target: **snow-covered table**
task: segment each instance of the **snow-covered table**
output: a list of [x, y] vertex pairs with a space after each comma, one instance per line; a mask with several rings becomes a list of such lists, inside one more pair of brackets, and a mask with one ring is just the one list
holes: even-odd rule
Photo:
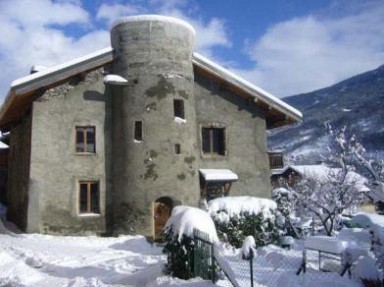
[[348, 246], [348, 242], [341, 240], [337, 238], [325, 236], [312, 236], [305, 239], [304, 247], [305, 247], [303, 256], [304, 258], [303, 267], [305, 273], [307, 259], [306, 256], [307, 250], [311, 250], [318, 251], [319, 255], [319, 270], [321, 270], [321, 258], [328, 258], [340, 260], [342, 264], [342, 256], [344, 252]]

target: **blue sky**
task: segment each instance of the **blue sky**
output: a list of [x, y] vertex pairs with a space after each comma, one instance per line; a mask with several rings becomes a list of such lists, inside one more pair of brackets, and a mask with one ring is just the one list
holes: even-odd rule
[[376, 68], [384, 63], [384, 1], [380, 0], [207, 0], [82, 0], [0, 0], [0, 63], [3, 73], [0, 79], [0, 101], [5, 97], [13, 80], [28, 74], [32, 65], [52, 66], [103, 48], [109, 46], [109, 28], [112, 22], [120, 17], [141, 14], [161, 14], [182, 18], [194, 26], [197, 32], [195, 50], [200, 53], [242, 76], [251, 82], [280, 97], [306, 92], [328, 86], [353, 75]]

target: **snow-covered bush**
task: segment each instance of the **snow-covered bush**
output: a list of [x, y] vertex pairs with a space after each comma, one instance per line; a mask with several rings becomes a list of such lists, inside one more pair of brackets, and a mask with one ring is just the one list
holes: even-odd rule
[[174, 236], [173, 231], [169, 230], [170, 231], [166, 232], [164, 237], [166, 243], [164, 247], [163, 252], [167, 254], [167, 262], [165, 266], [165, 270], [166, 274], [183, 279], [189, 279], [194, 277], [194, 252], [194, 243], [193, 238], [185, 235], [181, 235], [181, 240]]
[[275, 222], [276, 204], [274, 201], [267, 199], [243, 196], [241, 197], [229, 197], [219, 198], [212, 200], [208, 203], [209, 207], [209, 212], [212, 217], [216, 227], [218, 235], [222, 240], [227, 241], [232, 245], [238, 248], [240, 248], [246, 237], [251, 235], [255, 238], [256, 246], [263, 246], [275, 242], [278, 238], [278, 230]]
[[373, 258], [369, 257], [362, 256], [362, 257], [358, 259], [353, 269], [352, 273], [354, 277], [360, 279], [362, 282], [364, 286], [371, 287], [376, 287], [382, 286], [380, 281], [380, 277], [379, 273], [375, 264], [375, 260]]
[[297, 197], [293, 189], [280, 187], [272, 190], [272, 199], [276, 202], [277, 206], [276, 215], [276, 222], [277, 226], [280, 231], [281, 235], [287, 236], [291, 236], [296, 238], [300, 237], [296, 230], [295, 225], [295, 210]]
[[183, 279], [187, 279], [195, 277], [194, 262], [194, 253], [195, 249], [193, 236], [194, 228], [209, 236], [210, 240], [214, 241], [218, 240], [214, 223], [208, 213], [198, 208], [183, 206], [178, 206], [173, 208], [171, 216], [167, 222], [164, 231], [165, 244], [163, 252], [167, 254], [167, 262], [165, 268], [165, 272], [171, 276]]

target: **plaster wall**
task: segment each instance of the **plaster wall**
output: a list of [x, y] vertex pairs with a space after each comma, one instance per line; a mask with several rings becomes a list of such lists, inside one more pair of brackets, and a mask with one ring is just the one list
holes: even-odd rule
[[[266, 123], [263, 110], [261, 110], [250, 100], [235, 94], [227, 89], [219, 83], [195, 71], [195, 94], [197, 106], [196, 110], [197, 124], [197, 141], [199, 149], [199, 168], [229, 168], [239, 176], [239, 180], [232, 184], [229, 196], [246, 195], [270, 198], [271, 185], [269, 180], [270, 172], [268, 161], [266, 138]], [[216, 155], [212, 156], [203, 154], [202, 147], [201, 128], [204, 126], [211, 126], [214, 125], [225, 126], [226, 144], [226, 153], [224, 156]]]
[[[123, 22], [113, 28], [111, 32], [115, 56], [112, 71], [128, 80], [128, 86], [111, 86], [112, 95], [113, 155], [113, 176], [114, 222], [116, 232], [120, 232], [153, 236], [154, 223], [153, 204], [159, 197], [168, 197], [179, 203], [196, 206], [199, 199], [198, 177], [196, 159], [197, 155], [195, 101], [193, 91], [192, 49], [194, 33], [187, 27], [175, 22], [150, 18], [144, 20]], [[173, 102], [175, 98], [184, 101], [185, 123], [174, 119]], [[134, 140], [134, 121], [141, 121], [143, 125], [143, 140]], [[181, 154], [175, 154], [175, 144], [180, 144]]]
[[[90, 72], [84, 80], [73, 79], [68, 83], [47, 91], [44, 95], [33, 103], [32, 144], [29, 194], [30, 198], [29, 221], [28, 231], [35, 232], [69, 234], [101, 234], [106, 232], [106, 213], [108, 203], [106, 193], [108, 182], [108, 160], [104, 159], [109, 155], [108, 142], [109, 121], [108, 116], [108, 96], [104, 91], [101, 70]], [[92, 180], [99, 181], [100, 197], [100, 215], [87, 215], [79, 214], [79, 180]], [[96, 154], [86, 154], [76, 153], [75, 144], [75, 126], [96, 126]]]

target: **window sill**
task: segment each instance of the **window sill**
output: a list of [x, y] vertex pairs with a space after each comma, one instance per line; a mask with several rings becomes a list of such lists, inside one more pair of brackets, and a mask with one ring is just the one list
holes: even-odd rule
[[181, 124], [185, 124], [187, 122], [186, 119], [185, 119], [178, 117], [174, 117], [174, 121], [177, 123]]
[[99, 217], [102, 215], [98, 213], [82, 213], [77, 216], [82, 217]]
[[202, 153], [202, 157], [205, 158], [214, 158], [221, 159], [227, 157], [227, 154], [222, 155], [218, 154], [208, 154]]
[[75, 152], [75, 155], [84, 156], [96, 156], [97, 153], [95, 151], [94, 153], [90, 152]]

